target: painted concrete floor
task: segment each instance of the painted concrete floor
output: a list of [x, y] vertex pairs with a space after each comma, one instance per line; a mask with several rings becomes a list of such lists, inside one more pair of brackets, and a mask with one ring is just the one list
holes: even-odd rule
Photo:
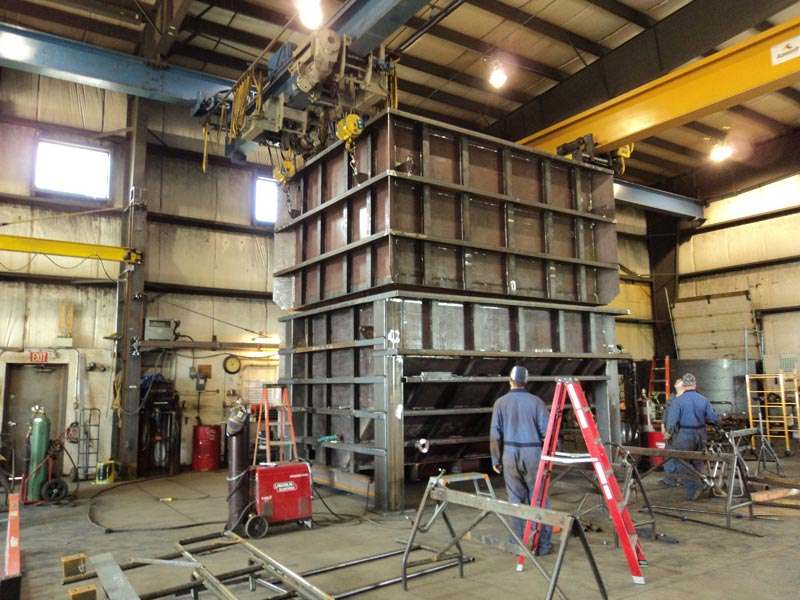
[[[589, 532], [589, 540], [612, 599], [640, 598], [644, 600], [800, 598], [800, 571], [797, 567], [800, 510], [759, 508], [758, 513], [778, 515], [780, 520], [736, 520], [735, 527], [764, 535], [760, 538], [665, 518], [658, 519], [659, 530], [677, 539], [679, 543], [643, 542], [650, 565], [645, 572], [647, 584], [633, 585], [620, 550], [613, 549], [610, 523], [598, 514], [589, 520], [603, 531]], [[155, 531], [105, 533], [87, 522], [88, 497], [98, 489], [86, 484], [79, 500], [67, 506], [25, 507], [22, 513], [22, 542], [24, 567], [23, 598], [27, 600], [66, 598], [68, 587], [61, 585], [60, 557], [66, 554], [111, 552], [120, 563], [134, 557], [151, 557], [171, 552], [177, 540], [221, 529], [219, 524], [176, 531], [168, 526], [226, 519], [225, 473], [192, 473], [130, 485], [102, 494], [95, 501], [94, 515], [106, 526], [114, 528], [149, 528]], [[364, 515], [364, 500], [324, 489], [320, 490], [334, 511], [360, 518], [337, 522], [315, 498], [318, 526], [308, 531], [292, 525], [275, 529], [255, 544], [291, 569], [299, 571], [398, 548], [397, 541], [408, 537], [411, 521], [403, 515]], [[397, 585], [358, 596], [367, 599], [459, 599], [545, 598], [545, 587], [541, 576], [532, 568], [517, 574], [513, 555], [470, 540], [463, 548], [477, 560], [466, 566], [463, 580], [454, 568], [412, 581], [407, 593]], [[332, 594], [400, 575], [400, 558], [393, 558], [312, 578], [315, 585]], [[579, 543], [571, 541], [561, 577], [562, 590], [571, 600], [600, 598]], [[190, 580], [186, 567], [150, 566], [126, 573], [139, 594]], [[572, 510], [591, 488], [584, 480], [559, 481], [554, 489], [553, 508]], [[245, 555], [234, 549], [204, 558], [213, 573], [247, 565]], [[653, 477], [653, 504], [683, 504], [681, 490], [659, 489]], [[501, 524], [488, 520], [477, 532], [487, 539], [506, 540]], [[433, 545], [447, 538], [441, 521], [420, 541]], [[252, 594], [241, 584], [234, 589], [244, 599], [270, 597], [266, 589]], [[456, 525], [465, 524], [475, 513], [452, 509]], [[722, 499], [695, 502], [692, 507], [720, 510]], [[800, 460], [788, 464], [791, 475], [798, 479]], [[540, 560], [550, 570], [555, 560], [552, 555]], [[696, 515], [721, 524], [720, 517]], [[206, 591], [200, 598], [215, 597]]]

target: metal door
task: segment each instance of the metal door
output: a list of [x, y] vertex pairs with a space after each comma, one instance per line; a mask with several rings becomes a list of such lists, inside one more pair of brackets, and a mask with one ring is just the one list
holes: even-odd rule
[[31, 408], [36, 405], [42, 406], [51, 421], [51, 439], [57, 438], [64, 429], [63, 415], [67, 391], [67, 365], [58, 365], [8, 364], [6, 374], [2, 430], [4, 439], [15, 449], [15, 474], [21, 474], [24, 468], [25, 448], [25, 440], [31, 416]]

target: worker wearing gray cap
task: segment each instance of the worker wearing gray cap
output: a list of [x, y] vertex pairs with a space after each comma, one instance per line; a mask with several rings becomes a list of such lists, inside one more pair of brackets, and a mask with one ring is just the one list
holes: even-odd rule
[[[696, 391], [697, 384], [696, 377], [689, 372], [680, 377], [685, 391], [673, 400], [668, 414], [666, 426], [671, 440], [671, 448], [678, 450], [700, 451], [704, 450], [707, 442], [706, 424], [714, 424], [718, 423], [718, 418], [708, 399]], [[683, 476], [687, 490], [687, 498], [694, 501], [701, 495], [702, 485], [698, 478], [688, 474], [689, 470], [685, 465], [681, 465], [679, 471]], [[702, 473], [704, 466], [703, 461], [693, 461], [694, 468]]]
[[[510, 373], [510, 391], [495, 402], [493, 410], [490, 437], [491, 458], [494, 471], [503, 474], [509, 502], [528, 505], [531, 501], [534, 485], [548, 424], [549, 412], [542, 399], [526, 391], [528, 372], [524, 366], [515, 366]], [[540, 535], [537, 553], [543, 555], [551, 552], [551, 527], [544, 526]], [[512, 518], [510, 523], [514, 531], [522, 539], [524, 532], [524, 520]]]

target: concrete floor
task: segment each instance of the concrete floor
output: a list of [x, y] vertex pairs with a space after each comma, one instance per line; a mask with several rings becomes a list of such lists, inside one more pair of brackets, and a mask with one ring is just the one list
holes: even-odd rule
[[[800, 572], [797, 568], [797, 540], [800, 535], [800, 510], [759, 508], [758, 513], [780, 515], [780, 522], [737, 520], [734, 526], [765, 535], [758, 538], [661, 517], [658, 529], [680, 541], [676, 544], [647, 541], [643, 544], [651, 566], [644, 571], [648, 582], [643, 586], [632, 584], [621, 551], [613, 549], [610, 523], [598, 515], [590, 521], [603, 530], [587, 534], [612, 599], [669, 600], [683, 598], [715, 599], [800, 598]], [[169, 553], [178, 539], [218, 530], [219, 524], [176, 531], [105, 533], [87, 522], [88, 499], [98, 489], [86, 484], [77, 501], [65, 506], [27, 507], [22, 511], [23, 599], [37, 600], [66, 597], [67, 588], [61, 585], [60, 557], [67, 554], [112, 552], [118, 561]], [[195, 473], [130, 485], [97, 497], [94, 514], [106, 525], [117, 528], [142, 527], [152, 528], [225, 519], [225, 476], [223, 472]], [[411, 522], [403, 515], [373, 516], [337, 524], [316, 499], [319, 527], [306, 531], [293, 525], [275, 529], [257, 545], [286, 566], [298, 571], [401, 547], [395, 541], [407, 537]], [[411, 581], [408, 593], [395, 585], [360, 597], [379, 599], [497, 598], [544, 598], [543, 578], [532, 568], [516, 574], [514, 556], [474, 541], [465, 543], [465, 551], [477, 558], [475, 563], [466, 566], [465, 579], [458, 579], [456, 568]], [[312, 582], [331, 594], [399, 575], [400, 558], [389, 559], [313, 578]], [[561, 578], [562, 589], [570, 599], [600, 598], [578, 541], [571, 541]], [[151, 566], [127, 573], [138, 593], [189, 581], [186, 568]], [[579, 479], [559, 482], [554, 489], [553, 508], [572, 509], [591, 488]], [[204, 559], [213, 573], [246, 565], [245, 555], [237, 550], [219, 553]], [[336, 512], [363, 515], [363, 499], [321, 490]], [[654, 489], [653, 504], [682, 504], [681, 490]], [[488, 520], [478, 532], [485, 538], [506, 539], [500, 524]], [[422, 541], [431, 545], [446, 539], [441, 521]], [[246, 584], [236, 587], [242, 598], [268, 598], [268, 593], [249, 594]], [[453, 509], [455, 523], [465, 523], [475, 513]], [[699, 501], [692, 506], [720, 510], [722, 500]], [[800, 472], [800, 460], [788, 465], [795, 479]], [[552, 568], [554, 556], [543, 557], [543, 566]], [[722, 519], [699, 514], [703, 518], [720, 523]], [[214, 598], [209, 592], [200, 597]]]

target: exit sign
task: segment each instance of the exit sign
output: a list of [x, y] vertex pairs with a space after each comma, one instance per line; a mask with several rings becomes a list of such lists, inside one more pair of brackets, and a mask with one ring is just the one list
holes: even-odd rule
[[48, 352], [44, 351], [30, 351], [29, 354], [29, 361], [35, 363], [48, 363]]

